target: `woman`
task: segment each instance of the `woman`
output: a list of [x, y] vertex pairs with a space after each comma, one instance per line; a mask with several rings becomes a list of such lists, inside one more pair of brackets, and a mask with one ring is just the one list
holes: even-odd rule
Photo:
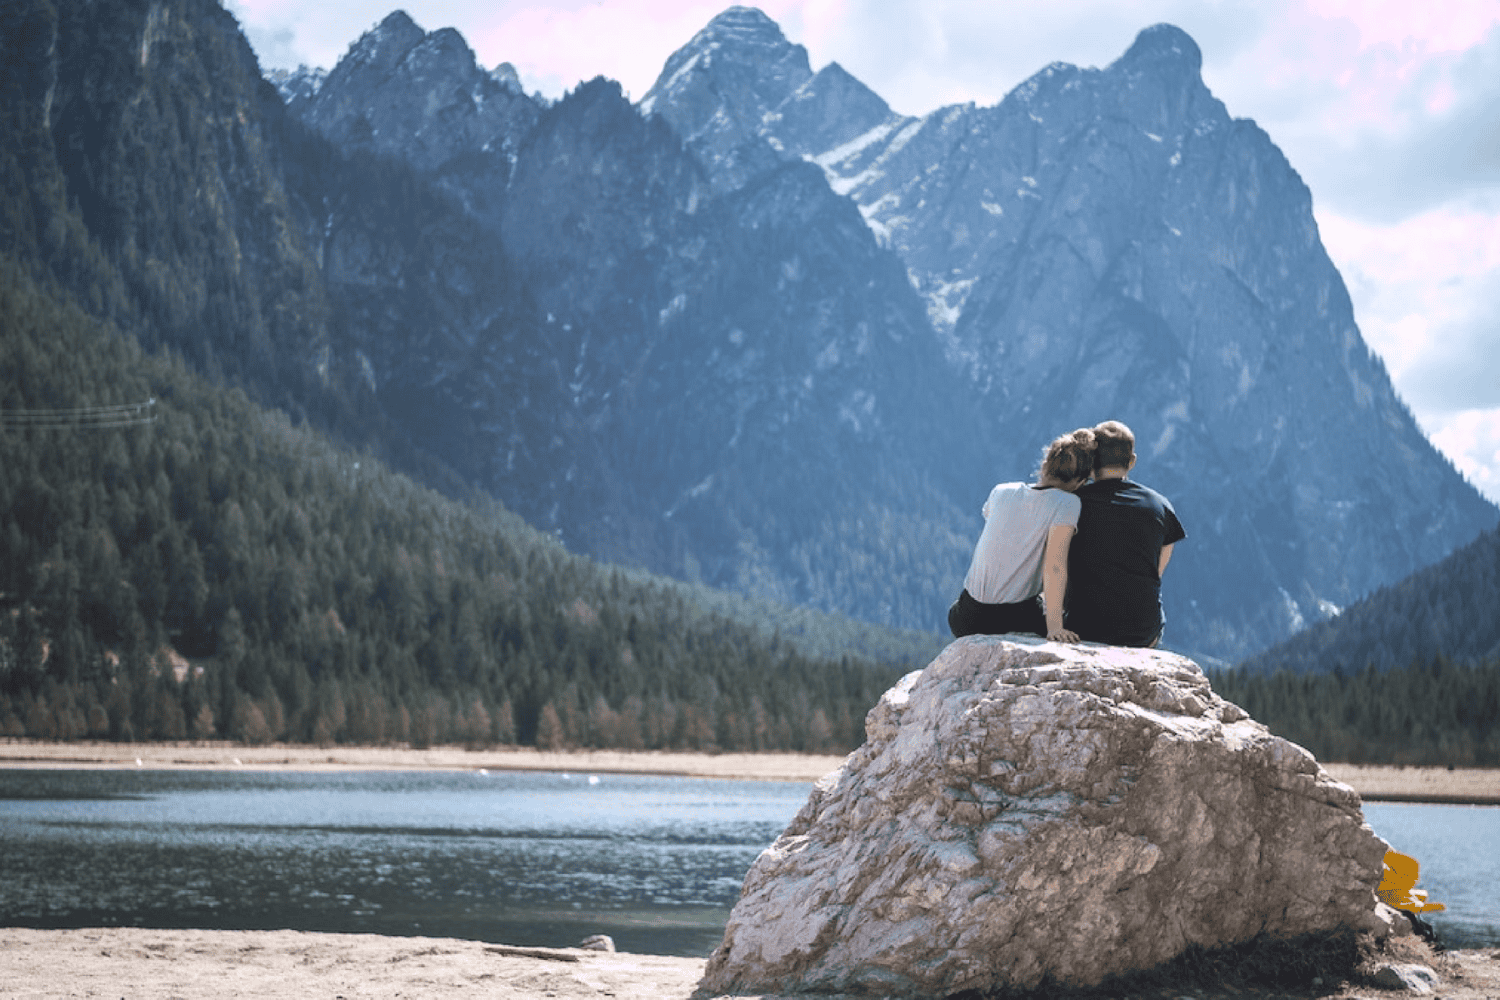
[[956, 638], [972, 634], [1033, 633], [1054, 641], [1077, 642], [1078, 636], [1063, 626], [1063, 600], [1066, 589], [1068, 552], [1082, 506], [1074, 493], [1092, 473], [1095, 444], [1093, 431], [1085, 427], [1056, 439], [1046, 448], [1036, 484], [1004, 483], [995, 486], [983, 508], [986, 524], [977, 543], [960, 597], [948, 611], [950, 629]]

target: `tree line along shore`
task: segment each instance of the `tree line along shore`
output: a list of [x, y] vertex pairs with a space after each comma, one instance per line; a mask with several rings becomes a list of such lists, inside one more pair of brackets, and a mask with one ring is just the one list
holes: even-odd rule
[[64, 422], [0, 427], [0, 736], [120, 740], [232, 739], [241, 742], [386, 743], [820, 752], [848, 750], [860, 740], [863, 715], [893, 681], [940, 646], [933, 635], [884, 629], [589, 561], [482, 496], [445, 496], [389, 469], [379, 455], [334, 445], [304, 422], [209, 384], [171, 356], [150, 354], [64, 301], [0, 253], [0, 310], [10, 327], [0, 346], [0, 409], [50, 413], [152, 400], [151, 423], [104, 428]]

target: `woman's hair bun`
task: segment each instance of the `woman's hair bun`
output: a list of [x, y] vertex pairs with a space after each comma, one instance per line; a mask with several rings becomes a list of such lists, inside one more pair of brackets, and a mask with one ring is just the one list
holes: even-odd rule
[[1070, 482], [1092, 475], [1096, 445], [1095, 432], [1090, 428], [1080, 428], [1053, 440], [1045, 450], [1040, 472], [1042, 477], [1049, 477], [1062, 482]]

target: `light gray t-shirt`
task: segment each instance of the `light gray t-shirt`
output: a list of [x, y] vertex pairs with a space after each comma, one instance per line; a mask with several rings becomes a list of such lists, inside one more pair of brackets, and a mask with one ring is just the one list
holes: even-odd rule
[[965, 581], [965, 588], [975, 600], [988, 604], [1015, 603], [1038, 595], [1043, 589], [1042, 567], [1047, 535], [1054, 525], [1067, 525], [1076, 529], [1082, 502], [1073, 494], [1057, 488], [1037, 489], [1023, 483], [1003, 483], [994, 487], [983, 508], [986, 523], [976, 546]]

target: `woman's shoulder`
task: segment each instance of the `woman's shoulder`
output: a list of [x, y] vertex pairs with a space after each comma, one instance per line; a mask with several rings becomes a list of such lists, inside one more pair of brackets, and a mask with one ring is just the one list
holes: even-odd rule
[[1057, 507], [1063, 510], [1076, 512], [1081, 510], [1082, 501], [1075, 493], [1060, 489], [1055, 489], [1047, 492], [1057, 495], [1053, 501]]
[[993, 497], [998, 495], [1013, 494], [1029, 489], [1028, 484], [1021, 482], [1003, 482], [995, 485], [991, 490], [989, 495]]
[[1009, 491], [1026, 505], [1027, 509], [1040, 512], [1060, 512], [1075, 514], [1081, 509], [1081, 500], [1073, 493], [1057, 488], [1040, 488], [1024, 483], [998, 485], [993, 496]]
[[1078, 496], [1066, 490], [1055, 488], [1036, 491], [1035, 509], [1052, 523], [1063, 523], [1076, 524], [1081, 513], [1082, 503]]

